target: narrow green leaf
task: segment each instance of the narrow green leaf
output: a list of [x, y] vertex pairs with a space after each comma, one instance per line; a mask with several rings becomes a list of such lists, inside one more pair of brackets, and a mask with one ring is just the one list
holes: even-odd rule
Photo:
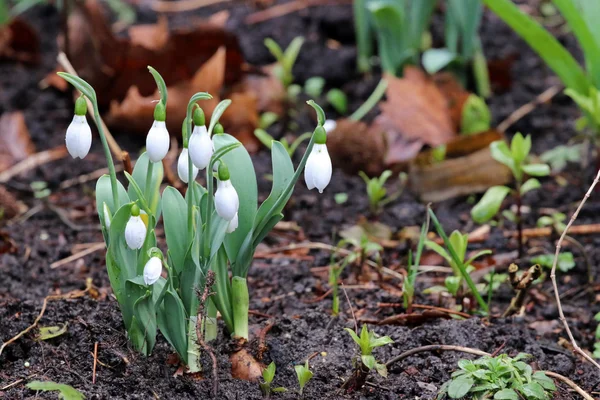
[[167, 104], [167, 87], [164, 80], [160, 74], [153, 67], [149, 66], [148, 65], [148, 70], [152, 75], [155, 80], [157, 86], [161, 97], [161, 101], [165, 107]]
[[64, 324], [57, 326], [39, 327], [39, 333], [37, 337], [40, 340], [48, 340], [59, 336], [67, 332], [68, 323], [66, 321]]
[[78, 77], [68, 73], [64, 72], [57, 72], [57, 74], [71, 84], [82, 93], [91, 101], [94, 103], [96, 102], [96, 94], [93, 88], [84, 80]]
[[473, 208], [471, 211], [471, 216], [474, 221], [481, 224], [486, 222], [493, 218], [498, 212], [503, 201], [510, 191], [510, 188], [503, 186], [493, 186], [487, 190], [487, 191], [477, 204]]
[[529, 175], [532, 176], [540, 177], [547, 176], [550, 174], [550, 167], [546, 164], [528, 164], [522, 166], [523, 171]]
[[60, 393], [59, 398], [61, 398], [61, 395], [63, 400], [82, 400], [86, 397], [80, 392], [73, 388], [72, 386], [64, 384], [59, 384], [54, 382], [48, 381], [31, 381], [26, 385], [30, 390], [39, 391], [57, 391]]
[[530, 178], [521, 186], [520, 191], [521, 195], [523, 195], [529, 191], [537, 189], [541, 187], [541, 183], [536, 179], [534, 178]]
[[231, 99], [225, 99], [218, 103], [213, 112], [211, 118], [208, 130], [209, 135], [212, 135], [213, 130], [215, 125], [219, 122], [219, 120], [224, 112], [229, 107], [231, 103]]

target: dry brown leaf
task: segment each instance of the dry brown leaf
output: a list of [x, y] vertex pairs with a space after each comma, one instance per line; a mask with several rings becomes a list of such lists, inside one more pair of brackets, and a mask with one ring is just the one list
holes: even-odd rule
[[275, 76], [274, 71], [275, 64], [260, 68], [260, 74], [250, 74], [245, 76], [239, 86], [235, 90], [243, 92], [250, 92], [256, 94], [257, 98], [257, 107], [260, 112], [264, 112], [268, 111], [273, 112], [279, 115], [283, 115], [284, 111], [284, 103], [286, 100], [286, 92], [280, 79]]
[[463, 88], [454, 75], [448, 72], [442, 72], [434, 75], [432, 78], [435, 84], [446, 100], [454, 131], [455, 132], [460, 132], [462, 117], [463, 106], [471, 94]]
[[148, 49], [150, 38], [141, 39], [135, 28], [133, 35], [135, 41], [114, 35], [99, 3], [95, 0], [88, 0], [84, 5], [76, 8], [69, 18], [69, 31], [78, 33], [69, 36], [69, 45], [71, 62], [82, 78], [86, 80], [96, 89], [101, 107], [109, 105], [112, 100], [123, 101], [128, 94], [131, 86], [136, 86], [141, 96], [148, 96], [155, 92], [156, 88], [154, 80], [147, 70], [149, 64], [163, 75], [167, 85], [171, 87], [181, 83], [186, 84], [194, 77], [200, 66], [210, 59], [219, 48], [223, 46], [227, 48], [225, 79], [228, 83], [238, 81], [242, 75], [242, 67], [243, 59], [237, 37], [223, 28], [205, 21], [187, 29], [176, 29], [167, 33], [165, 42], [164, 22], [160, 22], [154, 29], [148, 26], [141, 28], [146, 31], [157, 33], [160, 38], [159, 42], [164, 42], [161, 48], [154, 42]]
[[0, 172], [6, 170], [14, 164], [24, 159], [30, 155], [35, 153], [35, 147], [30, 137], [25, 121], [23, 113], [18, 111], [3, 114], [0, 118], [0, 125], [2, 128], [0, 131], [0, 143], [4, 143], [0, 147]]
[[245, 349], [241, 349], [230, 356], [231, 368], [232, 377], [238, 379], [254, 382], [258, 381], [262, 375], [263, 366]]
[[148, 49], [157, 51], [163, 48], [167, 43], [169, 39], [169, 34], [168, 21], [165, 15], [159, 16], [157, 24], [145, 24], [135, 25], [129, 28], [128, 31], [132, 46], [133, 45], [138, 45]]
[[385, 78], [388, 82], [386, 93], [387, 100], [380, 103], [381, 114], [377, 118], [374, 125], [374, 130], [387, 133], [388, 149], [385, 161], [387, 165], [404, 162], [413, 158], [424, 144], [435, 146], [447, 143], [456, 135], [449, 113], [446, 100], [433, 81], [421, 71], [414, 67], [406, 67], [403, 79], [386, 74]]
[[10, 23], [0, 27], [0, 59], [4, 58], [21, 62], [36, 64], [40, 62], [40, 41], [37, 33], [28, 23], [18, 18], [14, 18]]
[[50, 72], [39, 84], [40, 89], [45, 89], [49, 87], [53, 87], [58, 90], [62, 92], [66, 92], [69, 86], [68, 82], [56, 74], [59, 72], [65, 72], [60, 66], [57, 66], [54, 71]]

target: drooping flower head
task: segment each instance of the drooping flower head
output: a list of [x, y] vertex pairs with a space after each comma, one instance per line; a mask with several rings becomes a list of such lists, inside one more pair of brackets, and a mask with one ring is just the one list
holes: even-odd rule
[[[188, 183], [189, 175], [189, 170], [188, 155], [189, 153], [187, 148], [184, 148], [181, 153], [178, 159], [178, 173], [179, 177], [184, 183]], [[195, 180], [199, 172], [198, 168], [194, 165], [192, 165], [192, 179]]]
[[140, 216], [140, 209], [135, 203], [131, 208], [131, 216], [126, 225], [125, 232], [125, 239], [127, 244], [129, 248], [135, 250], [139, 249], [143, 246], [146, 236], [147, 230], [146, 226], [144, 222]]
[[215, 208], [218, 215], [222, 218], [228, 221], [232, 221], [238, 212], [239, 206], [239, 198], [236, 190], [233, 186], [230, 180], [230, 174], [228, 168], [224, 162], [220, 161], [218, 170], [217, 189], [215, 193]]
[[168, 152], [170, 144], [170, 139], [168, 131], [166, 127], [166, 109], [162, 101], [159, 101], [156, 106], [154, 112], [154, 122], [148, 133], [146, 140], [146, 151], [151, 162], [161, 162]]
[[238, 227], [239, 223], [238, 212], [236, 212], [233, 218], [229, 223], [227, 228], [226, 233], [231, 233], [235, 231]]
[[152, 285], [160, 279], [162, 271], [162, 262], [160, 258], [156, 256], [152, 256], [146, 263], [144, 267], [143, 274], [143, 278], [146, 285]]
[[76, 100], [75, 107], [75, 111], [73, 119], [67, 129], [65, 140], [67, 149], [70, 155], [74, 158], [80, 158], [82, 159], [88, 154], [91, 147], [92, 138], [91, 129], [86, 119], [87, 107], [85, 97], [81, 96]]
[[309, 190], [310, 190], [316, 187], [321, 194], [331, 180], [332, 172], [332, 163], [326, 147], [326, 132], [323, 126], [318, 126], [315, 131], [315, 141], [311, 152], [307, 160], [304, 173], [305, 181]]
[[193, 117], [194, 128], [193, 129], [192, 134], [189, 140], [189, 146], [190, 156], [195, 167], [201, 170], [207, 167], [214, 152], [214, 146], [205, 125], [205, 118], [204, 113], [200, 107], [197, 107], [194, 112]]

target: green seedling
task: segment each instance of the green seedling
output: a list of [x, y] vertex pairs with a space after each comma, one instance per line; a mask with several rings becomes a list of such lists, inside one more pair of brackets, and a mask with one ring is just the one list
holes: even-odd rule
[[[558, 270], [564, 273], [568, 272], [576, 266], [574, 259], [573, 253], [569, 252], [561, 252], [558, 257], [557, 266]], [[547, 253], [549, 254], [544, 254], [533, 257], [529, 260], [533, 264], [537, 264], [550, 270], [552, 269], [552, 267], [555, 255], [552, 253]]]
[[400, 189], [387, 197], [387, 190], [385, 186], [386, 181], [392, 176], [392, 172], [390, 170], [386, 170], [378, 177], [370, 178], [361, 170], [358, 175], [362, 178], [366, 185], [366, 189], [369, 200], [370, 211], [374, 214], [379, 214], [385, 205], [396, 200], [401, 195], [407, 179], [406, 174], [399, 174], [400, 184]]
[[47, 183], [43, 181], [33, 181], [35, 182], [31, 182], [30, 186], [33, 191], [34, 197], [37, 199], [43, 199], [48, 197], [51, 193], [50, 189], [48, 187]]
[[471, 94], [463, 106], [461, 118], [461, 135], [471, 135], [484, 132], [489, 131], [491, 126], [491, 112], [483, 99], [473, 94]]
[[82, 400], [86, 397], [80, 392], [69, 385], [56, 383], [51, 381], [31, 381], [26, 385], [30, 390], [46, 392], [47, 391], [58, 392], [58, 400]]
[[516, 208], [516, 214], [509, 210], [505, 210], [502, 215], [517, 224], [518, 234], [519, 258], [523, 253], [522, 218], [521, 214], [522, 196], [532, 190], [538, 189], [542, 186], [536, 177], [548, 176], [551, 168], [546, 164], [529, 162], [531, 139], [530, 135], [523, 137], [519, 132], [512, 138], [510, 149], [506, 142], [502, 140], [491, 143], [490, 148], [491, 156], [497, 161], [509, 167], [512, 172], [514, 180], [514, 189], [506, 186], [494, 186], [488, 189], [481, 199], [471, 210], [471, 216], [476, 223], [485, 223], [497, 215], [505, 198], [510, 194], [515, 198]]
[[465, 398], [481, 400], [486, 399], [509, 400], [548, 400], [552, 398], [556, 388], [554, 381], [541, 371], [534, 372], [531, 366], [521, 360], [528, 359], [529, 355], [522, 353], [513, 358], [503, 354], [494, 357], [486, 356], [474, 361], [463, 359], [458, 362], [459, 369], [453, 373], [451, 379], [443, 385], [437, 398], [439, 400], [446, 398], [457, 399]]
[[325, 84], [325, 79], [321, 77], [312, 77], [307, 79], [304, 86], [304, 91], [309, 97], [314, 98], [318, 98], [322, 95]]
[[371, 370], [374, 370], [383, 377], [387, 377], [387, 369], [385, 364], [379, 363], [372, 354], [374, 349], [395, 342], [388, 336], [378, 337], [373, 330], [369, 330], [366, 324], [362, 326], [362, 329], [359, 337], [353, 329], [345, 328], [354, 341], [359, 346], [360, 352], [360, 356], [353, 359], [353, 375], [345, 382], [344, 387], [347, 392], [358, 390], [363, 387]]
[[549, 215], [545, 215], [538, 218], [537, 223], [537, 227], [552, 227], [557, 234], [561, 234], [566, 228], [565, 219], [566, 221], [566, 216], [564, 213], [556, 212]]
[[[471, 265], [476, 259], [485, 255], [491, 254], [491, 250], [483, 250], [478, 252], [473, 256], [465, 261], [468, 243], [468, 234], [462, 234], [455, 229], [451, 234], [445, 248], [430, 240], [425, 240], [425, 246], [440, 255], [448, 262], [454, 273], [452, 276], [448, 276], [445, 280], [445, 286], [448, 292], [456, 297], [463, 285], [463, 281], [462, 268], [469, 275], [475, 268]], [[456, 259], [452, 255], [452, 251], [456, 255]]]
[[[286, 90], [291, 86], [294, 81], [294, 77], [292, 73], [292, 70], [304, 41], [304, 37], [295, 37], [284, 52], [278, 43], [276, 43], [273, 39], [269, 38], [265, 39], [264, 43], [276, 60], [277, 64], [275, 68], [275, 74], [281, 82]], [[297, 93], [291, 97], [296, 98]]]
[[412, 255], [412, 251], [409, 251], [407, 273], [407, 275], [403, 282], [403, 305], [406, 310], [411, 310], [414, 298], [416, 279], [422, 253], [426, 240], [427, 233], [429, 230], [429, 214], [427, 214], [427, 218], [421, 229], [415, 257], [413, 262]]
[[[299, 136], [290, 144], [287, 139], [283, 138], [279, 141], [283, 147], [290, 157], [292, 157], [298, 148], [300, 144], [311, 138], [312, 134], [313, 133], [307, 132]], [[264, 146], [270, 149], [272, 148], [272, 144], [275, 139], [263, 129], [255, 129], [254, 134]]]
[[307, 383], [311, 380], [313, 376], [313, 372], [310, 371], [308, 360], [307, 359], [304, 365], [295, 365], [294, 368], [297, 375], [299, 386], [299, 394], [302, 398], [304, 388]]
[[345, 192], [335, 193], [334, 198], [335, 202], [340, 205], [346, 203], [348, 200], [348, 193]]
[[557, 146], [552, 149], [545, 152], [540, 155], [540, 160], [545, 163], [549, 164], [553, 172], [557, 173], [565, 169], [568, 163], [578, 163], [582, 158], [583, 144], [576, 144], [574, 145], [561, 145]]
[[347, 113], [348, 109], [348, 102], [346, 94], [342, 90], [333, 88], [327, 92], [326, 98], [328, 102], [339, 114], [343, 115]]
[[272, 112], [266, 112], [261, 114], [259, 122], [259, 128], [263, 130], [265, 130], [272, 126], [274, 123], [278, 121], [279, 117], [276, 113]]
[[272, 393], [280, 393], [288, 390], [283, 387], [272, 387], [271, 385], [275, 376], [276, 366], [274, 362], [271, 362], [268, 367], [264, 369], [262, 375], [263, 381], [259, 382], [259, 386], [263, 395], [263, 397], [269, 399]]
[[[363, 263], [370, 258], [374, 258], [380, 260], [380, 254], [384, 248], [378, 243], [370, 241], [367, 235], [363, 234], [360, 240], [349, 238], [341, 240], [331, 255], [329, 274], [329, 285], [332, 289], [332, 314], [336, 317], [339, 313], [339, 282], [341, 274], [348, 265], [362, 267]], [[339, 252], [338, 250], [350, 245], [350, 251], [344, 253], [343, 258], [336, 262], [335, 257]]]

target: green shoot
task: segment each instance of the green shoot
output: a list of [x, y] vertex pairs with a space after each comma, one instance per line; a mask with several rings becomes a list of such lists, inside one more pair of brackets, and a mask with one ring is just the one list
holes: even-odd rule
[[540, 160], [545, 163], [549, 164], [553, 172], [557, 173], [565, 169], [568, 163], [578, 163], [582, 158], [583, 144], [575, 144], [573, 145], [560, 145], [546, 151], [540, 155]]
[[322, 95], [325, 84], [325, 79], [321, 77], [312, 77], [307, 79], [304, 86], [304, 91], [309, 97], [314, 98], [318, 98]]
[[264, 43], [276, 60], [277, 64], [275, 71], [275, 74], [281, 82], [286, 90], [290, 87], [294, 80], [292, 70], [304, 41], [303, 36], [294, 38], [285, 51], [272, 39], [270, 38], [265, 39]]
[[80, 392], [69, 385], [56, 383], [51, 381], [31, 381], [26, 385], [30, 390], [39, 391], [58, 391], [58, 399], [69, 400], [82, 400], [86, 397]]
[[462, 359], [458, 362], [459, 369], [453, 373], [451, 379], [444, 384], [440, 390], [437, 399], [441, 400], [447, 396], [452, 399], [468, 398], [516, 400], [522, 399], [531, 400], [550, 400], [556, 390], [553, 380], [541, 371], [534, 372], [531, 366], [521, 360], [531, 357], [522, 353], [513, 358], [503, 354], [494, 357], [486, 356], [474, 361]]
[[326, 98], [328, 102], [338, 113], [343, 115], [347, 113], [348, 106], [348, 102], [347, 97], [345, 93], [339, 89], [334, 88], [328, 91]]
[[379, 363], [372, 354], [373, 350], [375, 348], [394, 343], [394, 342], [389, 336], [379, 337], [371, 330], [368, 329], [366, 324], [362, 326], [360, 337], [351, 329], [345, 328], [360, 349], [360, 359], [362, 366], [366, 367], [368, 371], [375, 369], [382, 377], [387, 377], [387, 369], [385, 364]]
[[265, 112], [261, 114], [259, 122], [259, 128], [263, 130], [266, 130], [276, 122], [277, 122], [279, 118], [278, 114], [277, 114], [273, 112]]
[[275, 376], [276, 366], [274, 362], [271, 362], [268, 367], [264, 369], [262, 375], [263, 381], [258, 383], [264, 398], [270, 398], [271, 394], [274, 393], [284, 392], [287, 390], [282, 387], [271, 387], [271, 385]]
[[468, 98], [463, 107], [461, 118], [461, 135], [471, 135], [484, 132], [489, 131], [491, 126], [491, 112], [483, 99], [473, 94], [468, 97]]
[[360, 176], [366, 184], [366, 191], [369, 199], [370, 211], [374, 214], [379, 214], [385, 205], [397, 199], [402, 193], [404, 185], [406, 182], [406, 175], [400, 175], [400, 189], [387, 197], [387, 190], [384, 186], [387, 180], [391, 177], [392, 173], [389, 169], [382, 173], [380, 177], [370, 178], [362, 171], [358, 172]]
[[415, 285], [418, 268], [420, 264], [420, 260], [424, 246], [425, 246], [426, 239], [429, 228], [430, 218], [428, 213], [425, 222], [422, 226], [416, 253], [414, 260], [412, 260], [412, 252], [409, 252], [408, 267], [407, 276], [403, 283], [403, 305], [406, 310], [410, 310], [412, 306], [414, 298]]
[[[291, 144], [284, 137], [279, 141], [291, 158], [299, 146], [303, 142], [310, 139], [313, 134], [309, 132], [306, 132], [295, 139]], [[260, 129], [255, 129], [254, 134], [264, 146], [270, 149], [272, 148], [272, 144], [275, 139], [264, 130], [259, 128]]]
[[308, 360], [307, 359], [304, 365], [295, 365], [294, 367], [297, 377], [299, 384], [299, 393], [302, 397], [305, 385], [311, 380], [313, 376], [313, 372], [310, 371]]

